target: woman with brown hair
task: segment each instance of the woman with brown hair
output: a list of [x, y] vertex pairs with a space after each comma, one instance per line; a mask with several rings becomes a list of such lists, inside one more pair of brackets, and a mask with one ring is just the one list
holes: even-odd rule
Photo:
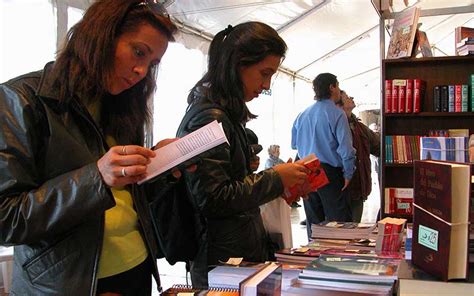
[[69, 32], [64, 48], [60, 51], [55, 62], [48, 63], [43, 70], [20, 76], [0, 85], [0, 185], [0, 244], [15, 245], [12, 293], [18, 295], [56, 294], [61, 295], [95, 295], [105, 293], [129, 295], [151, 295], [151, 274], [155, 276], [160, 287], [159, 277], [156, 264], [157, 248], [144, 190], [133, 184], [145, 177], [146, 167], [156, 152], [143, 146], [145, 137], [145, 125], [150, 123], [149, 101], [155, 89], [156, 69], [176, 30], [162, 6], [153, 1], [125, 0], [103, 0], [93, 3], [83, 17]]

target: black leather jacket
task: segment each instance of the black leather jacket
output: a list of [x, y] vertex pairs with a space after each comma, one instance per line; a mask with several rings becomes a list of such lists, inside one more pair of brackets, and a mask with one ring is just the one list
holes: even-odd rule
[[[231, 119], [223, 107], [215, 108], [209, 107], [199, 112], [193, 117], [178, 132], [178, 136], [183, 136], [215, 120], [221, 122], [230, 145], [221, 146], [216, 152], [201, 161], [195, 173], [186, 174], [186, 181], [196, 204], [203, 218], [204, 226], [201, 233], [199, 254], [194, 263], [214, 265], [221, 261], [227, 261], [229, 257], [242, 257], [248, 261], [260, 262], [268, 260], [268, 250], [266, 234], [260, 214], [259, 206], [279, 197], [283, 192], [283, 185], [280, 177], [273, 169], [265, 170], [257, 174], [251, 174], [249, 168], [249, 150], [243, 125]], [[200, 91], [195, 91], [194, 95], [201, 98], [197, 103], [193, 104], [187, 112], [193, 112], [193, 108], [201, 108], [206, 104], [205, 89], [200, 87]]]
[[[0, 108], [2, 115], [0, 119], [0, 245], [15, 245], [12, 295], [95, 295], [98, 265], [104, 230], [104, 211], [116, 205], [111, 192], [101, 178], [96, 163], [106, 146], [103, 136], [85, 109], [75, 100], [60, 106], [55, 89], [51, 87], [48, 74], [52, 65], [48, 64], [43, 71], [35, 72], [10, 80], [0, 86]], [[156, 262], [157, 247], [143, 193], [140, 188], [134, 188], [133, 202], [139, 218], [141, 232], [151, 258]], [[155, 265], [155, 278], [158, 271]]]

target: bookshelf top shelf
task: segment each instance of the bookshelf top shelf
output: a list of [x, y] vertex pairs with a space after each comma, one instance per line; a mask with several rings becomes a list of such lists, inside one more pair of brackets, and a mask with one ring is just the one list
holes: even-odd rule
[[455, 56], [433, 57], [412, 58], [390, 59], [383, 59], [382, 62], [384, 64], [408, 64], [423, 63], [444, 62], [463, 61], [467, 61], [471, 62], [474, 61], [474, 56], [472, 55], [468, 55], [466, 56]]
[[448, 116], [461, 117], [474, 117], [474, 112], [421, 112], [419, 113], [385, 113], [384, 116], [387, 117], [444, 117]]

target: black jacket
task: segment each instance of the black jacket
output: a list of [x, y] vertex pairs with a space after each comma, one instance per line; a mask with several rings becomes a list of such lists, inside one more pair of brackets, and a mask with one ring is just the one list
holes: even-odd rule
[[272, 169], [266, 170], [256, 174], [251, 174], [249, 168], [249, 149], [243, 125], [229, 117], [225, 107], [203, 107], [210, 103], [206, 98], [205, 87], [194, 91], [193, 95], [199, 98], [198, 102], [190, 106], [188, 112], [194, 112], [195, 108], [202, 109], [186, 123], [182, 124], [177, 136], [183, 136], [215, 120], [221, 122], [230, 145], [222, 145], [210, 156], [202, 159], [195, 173], [186, 174], [186, 182], [196, 205], [203, 218], [204, 226], [200, 234], [200, 248], [198, 256], [194, 262], [211, 266], [216, 264], [220, 261], [227, 261], [229, 257], [242, 257], [248, 261], [261, 262], [267, 260], [269, 254], [267, 237], [260, 214], [259, 206], [279, 197], [283, 192], [283, 186], [280, 176]]
[[[0, 119], [0, 245], [15, 245], [12, 291], [14, 295], [95, 295], [98, 265], [104, 230], [104, 211], [114, 206], [115, 202], [111, 192], [101, 178], [96, 163], [107, 147], [102, 134], [86, 110], [76, 100], [60, 105], [55, 91], [49, 80], [50, 63], [43, 71], [35, 72], [10, 80], [0, 86], [0, 108], [2, 115]], [[140, 188], [133, 188], [134, 194], [133, 199], [140, 223], [140, 229], [150, 256], [156, 262], [157, 247], [143, 193]], [[158, 271], [155, 265], [155, 278]]]

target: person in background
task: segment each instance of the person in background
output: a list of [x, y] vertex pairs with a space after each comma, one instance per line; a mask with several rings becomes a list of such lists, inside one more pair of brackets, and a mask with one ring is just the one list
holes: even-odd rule
[[353, 145], [356, 150], [357, 162], [356, 169], [347, 189], [350, 195], [352, 215], [353, 222], [361, 222], [364, 201], [365, 201], [371, 192], [372, 188], [371, 167], [370, 155], [380, 156], [380, 141], [379, 136], [362, 123], [352, 112], [356, 106], [353, 97], [349, 97], [346, 92], [341, 90], [341, 100], [336, 103], [344, 112], [348, 118], [353, 140]]
[[[0, 245], [15, 246], [12, 289], [11, 293], [17, 295], [112, 295], [151, 295], [153, 273], [160, 288], [156, 259], [158, 249], [147, 202], [145, 188], [133, 184], [145, 177], [146, 168], [155, 152], [143, 146], [145, 125], [150, 123], [149, 101], [153, 96], [158, 65], [176, 29], [162, 6], [151, 1], [131, 0], [101, 0], [91, 5], [82, 18], [69, 32], [64, 48], [59, 51], [56, 61], [46, 64], [43, 70], [23, 75], [0, 85], [0, 215]], [[158, 142], [158, 148], [173, 140]]]
[[270, 89], [271, 79], [278, 69], [287, 49], [286, 44], [274, 29], [267, 25], [259, 22], [247, 22], [234, 26], [229, 26], [216, 34], [210, 45], [208, 67], [207, 71], [192, 89], [188, 99], [188, 111], [197, 113], [189, 121], [181, 123], [177, 136], [183, 136], [215, 120], [221, 122], [230, 146], [219, 146], [212, 155], [202, 159], [197, 171], [192, 174], [184, 174], [193, 203], [197, 206], [196, 214], [201, 217], [203, 226], [198, 239], [200, 247], [195, 260], [191, 262], [191, 277], [193, 285], [204, 287], [208, 285], [207, 275], [210, 268], [233, 257], [242, 257], [244, 261], [257, 262], [264, 262], [270, 258], [269, 240], [260, 213], [260, 206], [281, 196], [285, 188], [298, 184], [303, 184], [307, 179], [308, 170], [302, 165], [297, 163], [284, 163], [262, 171], [257, 174], [251, 172], [250, 163], [249, 145], [243, 125], [256, 116], [249, 111], [246, 104], [258, 96], [262, 91]]
[[278, 164], [284, 163], [284, 161], [283, 160], [279, 158], [280, 154], [280, 146], [275, 144], [269, 146], [268, 151], [269, 158], [267, 160], [265, 164], [265, 169], [271, 168], [272, 167]]
[[249, 144], [250, 154], [250, 170], [252, 173], [258, 170], [258, 168], [260, 164], [260, 158], [258, 155], [263, 149], [263, 147], [259, 144], [258, 143], [258, 138], [256, 134], [250, 129], [249, 128], [245, 128], [246, 136], [247, 136], [247, 140]]
[[[279, 158], [280, 154], [280, 146], [275, 144], [274, 145], [270, 145], [267, 151], [268, 151], [269, 158], [267, 160], [265, 164], [265, 169], [268, 169], [274, 166], [285, 162], [283, 160]], [[301, 206], [295, 201], [290, 205], [293, 209]]]
[[316, 224], [325, 220], [332, 221], [352, 221], [350, 200], [346, 189], [355, 170], [355, 150], [352, 144], [352, 137], [346, 114], [334, 104], [340, 100], [340, 93], [339, 84], [336, 76], [330, 73], [321, 73], [313, 81], [316, 102], [299, 114], [295, 120], [292, 129], [292, 149], [296, 149], [301, 159], [312, 153], [320, 159], [322, 167], [325, 171], [330, 183], [314, 192], [310, 193], [308, 198], [303, 201], [306, 215], [308, 239], [311, 235], [311, 224]]

